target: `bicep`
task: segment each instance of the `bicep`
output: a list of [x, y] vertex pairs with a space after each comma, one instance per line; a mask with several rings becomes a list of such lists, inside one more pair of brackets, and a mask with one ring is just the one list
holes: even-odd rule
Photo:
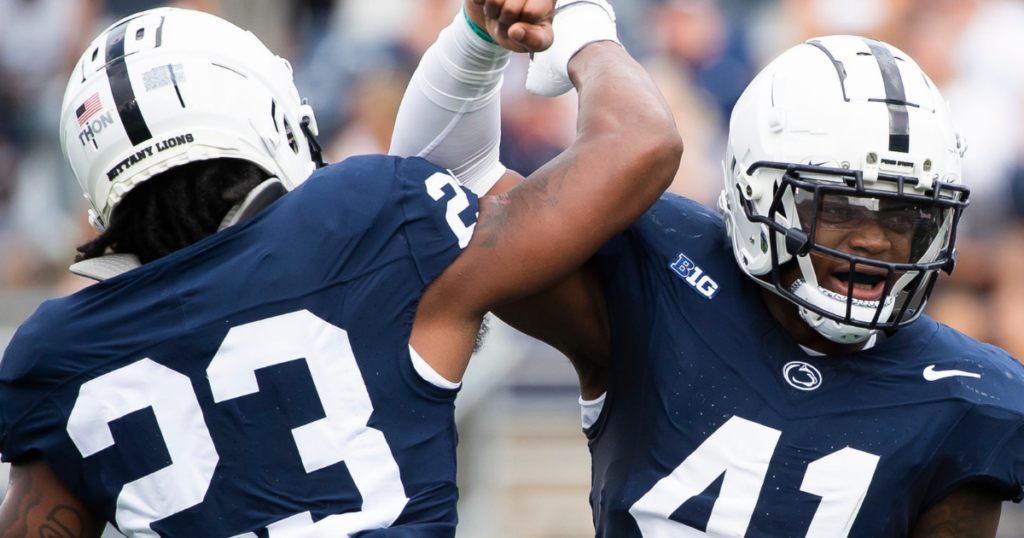
[[0, 538], [10, 538], [32, 536], [42, 536], [56, 538], [100, 538], [104, 527], [104, 521], [94, 515], [49, 467], [41, 458], [29, 462], [12, 465], [8, 490], [0, 507]]
[[911, 538], [992, 538], [996, 536], [1000, 516], [1002, 499], [993, 488], [978, 483], [961, 487], [950, 494], [924, 514], [916, 523], [910, 535]]

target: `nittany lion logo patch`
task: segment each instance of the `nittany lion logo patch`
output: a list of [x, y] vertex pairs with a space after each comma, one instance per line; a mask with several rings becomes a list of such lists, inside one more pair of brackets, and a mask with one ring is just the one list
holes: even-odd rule
[[691, 260], [682, 253], [679, 253], [677, 258], [669, 267], [674, 273], [702, 296], [708, 299], [713, 299], [719, 290], [719, 285]]
[[807, 391], [813, 390], [819, 387], [822, 382], [822, 377], [820, 371], [812, 365], [808, 363], [800, 361], [793, 361], [784, 365], [783, 370], [783, 375], [788, 384], [800, 390]]

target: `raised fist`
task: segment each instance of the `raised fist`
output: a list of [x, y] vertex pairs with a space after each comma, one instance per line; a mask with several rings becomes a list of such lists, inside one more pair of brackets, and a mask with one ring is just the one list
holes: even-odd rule
[[466, 10], [473, 22], [485, 30], [501, 46], [515, 52], [540, 52], [550, 47], [553, 41], [552, 21], [555, 13], [555, 0], [465, 0]]

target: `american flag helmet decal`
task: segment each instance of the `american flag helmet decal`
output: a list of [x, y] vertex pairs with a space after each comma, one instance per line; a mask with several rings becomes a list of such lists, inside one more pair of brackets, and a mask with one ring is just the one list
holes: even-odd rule
[[79, 126], [84, 125], [89, 119], [103, 108], [100, 98], [99, 93], [95, 93], [87, 99], [85, 101], [76, 111]]

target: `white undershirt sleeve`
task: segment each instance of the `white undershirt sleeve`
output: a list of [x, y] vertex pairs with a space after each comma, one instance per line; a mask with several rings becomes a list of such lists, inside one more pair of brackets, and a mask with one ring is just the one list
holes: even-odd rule
[[410, 356], [415, 370], [420, 376], [424, 380], [437, 387], [448, 390], [456, 390], [461, 388], [461, 382], [456, 383], [448, 380], [431, 367], [415, 350], [410, 344], [409, 346]]
[[500, 94], [504, 70], [509, 61], [510, 52], [495, 44], [488, 43], [474, 33], [460, 11], [451, 25], [442, 31], [437, 41], [424, 55], [407, 89], [398, 114], [389, 154], [403, 157], [418, 156], [450, 170], [462, 184], [481, 197], [502, 177], [506, 169], [499, 161], [500, 125]]
[[579, 402], [581, 409], [582, 426], [584, 430], [588, 430], [595, 424], [603, 409], [607, 393], [607, 391], [594, 400], [585, 400], [580, 395]]

